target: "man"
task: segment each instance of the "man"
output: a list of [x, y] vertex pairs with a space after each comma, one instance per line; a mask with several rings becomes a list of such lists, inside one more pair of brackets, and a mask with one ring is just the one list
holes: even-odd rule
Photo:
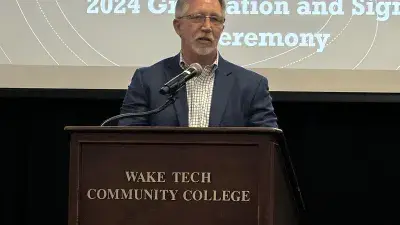
[[254, 126], [271, 127], [277, 127], [277, 120], [269, 92], [268, 81], [265, 77], [231, 63], [222, 58], [217, 49], [218, 42], [224, 27], [226, 6], [224, 0], [178, 0], [175, 9], [175, 18], [173, 22], [174, 29], [181, 39], [181, 52], [173, 57], [165, 59], [151, 66], [137, 69], [127, 90], [121, 109], [121, 113], [140, 112], [152, 110], [164, 104], [167, 98], [159, 93], [160, 88], [168, 81], [180, 73], [192, 63], [199, 63], [203, 68], [202, 74], [188, 81], [185, 87], [178, 92], [176, 102], [159, 113], [148, 116], [123, 118], [119, 121], [119, 125], [124, 126], [178, 126], [201, 127], [250, 127]]

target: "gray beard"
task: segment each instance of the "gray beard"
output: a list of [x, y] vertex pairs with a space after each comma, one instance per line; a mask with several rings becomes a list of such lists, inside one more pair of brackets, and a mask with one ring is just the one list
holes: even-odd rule
[[214, 47], [199, 47], [193, 46], [193, 50], [199, 55], [207, 55], [212, 53], [214, 49]]

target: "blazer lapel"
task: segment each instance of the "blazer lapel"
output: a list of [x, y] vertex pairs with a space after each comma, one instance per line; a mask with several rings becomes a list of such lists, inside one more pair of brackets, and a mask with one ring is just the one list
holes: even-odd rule
[[234, 83], [234, 77], [230, 76], [231, 72], [229, 65], [220, 55], [219, 57], [219, 61], [217, 70], [215, 72], [215, 76], [213, 92], [210, 112], [210, 116], [209, 127], [215, 127], [220, 125], [223, 115], [225, 111], [228, 99], [229, 99], [230, 93]]
[[[188, 110], [187, 95], [186, 86], [185, 86], [180, 90], [179, 90], [176, 96], [176, 100], [173, 105], [175, 109], [180, 126], [187, 127], [188, 125]], [[167, 61], [167, 66], [165, 71], [167, 80], [166, 82], [179, 74], [183, 72], [183, 70], [179, 65], [179, 54]]]

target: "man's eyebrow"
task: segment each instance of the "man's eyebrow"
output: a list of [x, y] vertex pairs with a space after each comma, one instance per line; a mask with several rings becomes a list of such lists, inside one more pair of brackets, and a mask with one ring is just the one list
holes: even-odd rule
[[212, 13], [209, 15], [213, 16], [222, 17], [222, 15], [216, 13]]
[[192, 13], [192, 15], [200, 15], [198, 14], [204, 15], [208, 15], [213, 16], [222, 17], [222, 15], [215, 12], [209, 13], [210, 14], [200, 11]]

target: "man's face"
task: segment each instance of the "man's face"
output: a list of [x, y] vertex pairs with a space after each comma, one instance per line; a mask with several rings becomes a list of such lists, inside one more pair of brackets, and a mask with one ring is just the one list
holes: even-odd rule
[[[183, 11], [183, 18], [174, 20], [174, 27], [177, 33], [181, 37], [182, 43], [182, 48], [198, 55], [207, 55], [216, 52], [219, 39], [224, 27], [223, 22], [224, 19], [221, 6], [218, 0], [188, 0], [188, 5]], [[210, 18], [206, 18], [203, 16], [210, 16]]]

